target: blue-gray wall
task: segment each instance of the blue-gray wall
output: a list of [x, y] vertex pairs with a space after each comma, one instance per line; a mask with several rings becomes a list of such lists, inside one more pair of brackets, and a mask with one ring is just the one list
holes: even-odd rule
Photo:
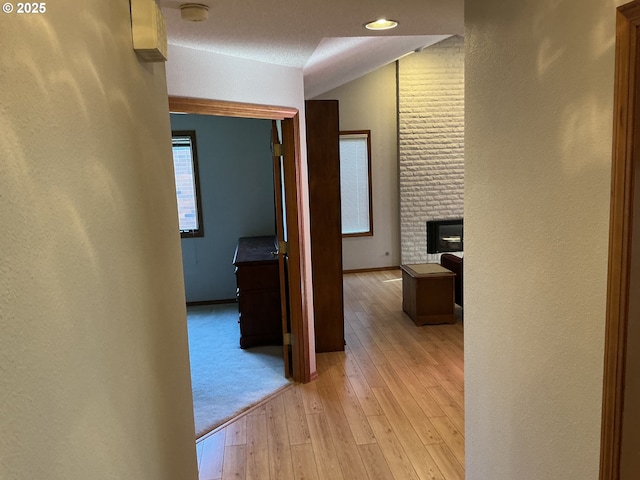
[[196, 130], [196, 136], [204, 230], [204, 238], [182, 238], [182, 251], [186, 297], [187, 302], [230, 299], [235, 298], [236, 285], [232, 261], [238, 237], [275, 234], [274, 192], [272, 160], [270, 147], [271, 135], [271, 121], [263, 120], [195, 115], [183, 115], [171, 114], [171, 126], [173, 130]]

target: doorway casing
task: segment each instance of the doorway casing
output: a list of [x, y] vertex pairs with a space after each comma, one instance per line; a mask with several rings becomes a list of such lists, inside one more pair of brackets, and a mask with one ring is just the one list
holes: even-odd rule
[[311, 381], [316, 374], [311, 371], [310, 330], [310, 322], [302, 278], [307, 278], [302, 253], [305, 249], [305, 238], [301, 216], [303, 209], [303, 195], [302, 186], [306, 180], [302, 176], [301, 171], [299, 110], [295, 108], [183, 97], [169, 96], [169, 111], [177, 113], [182, 113], [273, 120], [281, 120], [284, 149], [284, 186], [288, 235], [289, 281], [289, 305], [292, 341], [292, 372], [294, 381], [305, 383]]
[[610, 219], [608, 273], [602, 418], [600, 465], [600, 480], [617, 480], [621, 478], [621, 458], [623, 439], [623, 417], [625, 405], [625, 381], [629, 322], [630, 288], [632, 277], [632, 237], [634, 216], [640, 213], [634, 211], [634, 202], [635, 186], [638, 141], [640, 137], [637, 133], [636, 119], [640, 109], [640, 100], [637, 95], [640, 87], [639, 61], [640, 47], [640, 0], [618, 7], [617, 14], [616, 39], [612, 179]]

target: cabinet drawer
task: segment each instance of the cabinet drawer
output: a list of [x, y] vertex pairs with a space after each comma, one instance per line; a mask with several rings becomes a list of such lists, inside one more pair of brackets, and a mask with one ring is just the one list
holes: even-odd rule
[[271, 264], [251, 265], [244, 265], [237, 268], [236, 273], [237, 286], [240, 291], [261, 289], [278, 287], [279, 283], [279, 271], [277, 261]]

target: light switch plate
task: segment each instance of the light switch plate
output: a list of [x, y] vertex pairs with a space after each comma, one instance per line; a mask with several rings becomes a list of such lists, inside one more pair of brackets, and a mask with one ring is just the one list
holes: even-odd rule
[[165, 19], [157, 3], [153, 0], [130, 0], [131, 10], [132, 29], [133, 47], [137, 54], [144, 60], [148, 62], [162, 62], [167, 60], [167, 40]]

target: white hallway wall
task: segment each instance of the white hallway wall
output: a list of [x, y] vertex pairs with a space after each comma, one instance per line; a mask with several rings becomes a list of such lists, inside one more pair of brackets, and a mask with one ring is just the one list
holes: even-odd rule
[[141, 63], [131, 48], [130, 6], [127, 0], [84, 2], [81, 9], [73, 2], [53, 2], [44, 14], [1, 14], [0, 43], [5, 48], [0, 58], [0, 220], [4, 226], [0, 231], [0, 476], [3, 480], [38, 479], [65, 480], [99, 478], [150, 480], [197, 479], [186, 321], [164, 65]]
[[562, 2], [505, 2], [501, 0], [466, 0], [465, 129], [465, 370], [467, 480], [597, 480], [598, 474], [607, 263], [615, 25], [616, 0], [566, 0]]

